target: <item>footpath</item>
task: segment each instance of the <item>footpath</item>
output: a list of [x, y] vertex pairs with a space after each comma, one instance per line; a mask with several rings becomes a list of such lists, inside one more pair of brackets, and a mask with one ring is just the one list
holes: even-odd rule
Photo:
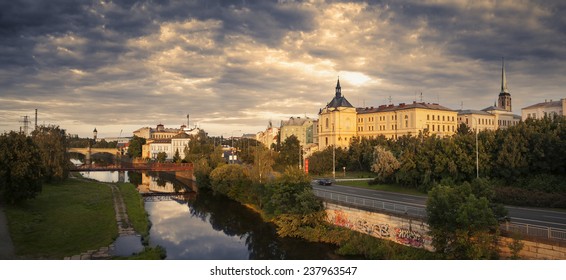
[[0, 204], [0, 260], [8, 260], [15, 259], [15, 253], [13, 244], [10, 235], [8, 228], [8, 222], [2, 207]]
[[[130, 222], [126, 211], [126, 207], [123, 199], [119, 190], [116, 185], [110, 184], [105, 184], [111, 188], [113, 196], [113, 200], [117, 223], [119, 235], [120, 237], [129, 236], [133, 236], [137, 235]], [[113, 257], [112, 253], [115, 249], [115, 245], [111, 243], [111, 245], [99, 248], [98, 250], [90, 250], [74, 256], [63, 258], [66, 260], [91, 260], [110, 259]]]

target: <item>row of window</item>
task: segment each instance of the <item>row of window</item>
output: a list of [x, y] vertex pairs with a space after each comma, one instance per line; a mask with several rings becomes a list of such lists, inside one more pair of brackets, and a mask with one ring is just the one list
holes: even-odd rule
[[[442, 116], [442, 121], [446, 121], [446, 120], [450, 121], [454, 121], [454, 116]], [[433, 116], [432, 114], [432, 120], [440, 121], [441, 117], [440, 115], [436, 115], [436, 119], [434, 114]], [[427, 114], [427, 120], [430, 120], [430, 115]]]

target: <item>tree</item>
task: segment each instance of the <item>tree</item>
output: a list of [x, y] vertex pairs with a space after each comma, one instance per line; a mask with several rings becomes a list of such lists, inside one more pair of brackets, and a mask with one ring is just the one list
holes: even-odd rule
[[271, 194], [266, 197], [269, 200], [263, 204], [267, 206], [265, 208], [268, 213], [276, 215], [287, 214], [305, 215], [319, 211], [323, 209], [321, 201], [313, 194], [309, 178], [303, 171], [289, 166], [282, 175], [273, 182], [269, 183], [267, 186], [268, 192]]
[[281, 146], [280, 150], [280, 154], [278, 160], [278, 164], [284, 166], [299, 166], [299, 155], [300, 143], [298, 139], [295, 135], [291, 135], [285, 139]]
[[43, 172], [42, 172], [44, 180], [48, 182], [55, 181], [60, 181], [65, 179], [68, 177], [70, 166], [70, 159], [67, 150], [67, 144], [65, 130], [61, 129], [57, 126], [40, 126], [32, 132], [32, 138], [34, 142], [39, 149], [43, 168]]
[[432, 243], [437, 252], [445, 254], [450, 259], [490, 259], [497, 256], [498, 223], [489, 200], [490, 192], [489, 188], [482, 188], [482, 182], [476, 184], [477, 189], [467, 182], [459, 186], [436, 186], [429, 193], [426, 207]]
[[213, 191], [220, 193], [242, 203], [257, 203], [257, 193], [252, 186], [251, 182], [247, 173], [248, 173], [242, 165], [234, 164], [226, 164], [228, 165], [223, 165], [215, 169], [210, 173], [211, 187]]
[[253, 165], [251, 171], [251, 176], [254, 181], [261, 184], [266, 182], [273, 171], [272, 165], [273, 167], [274, 161], [272, 155], [272, 151], [266, 148], [262, 145], [258, 145], [260, 146], [256, 146], [253, 152]]
[[374, 162], [371, 168], [373, 172], [377, 173], [376, 179], [380, 181], [384, 182], [390, 179], [391, 175], [400, 167], [400, 163], [390, 151], [381, 146], [375, 146], [374, 151]]
[[157, 161], [161, 163], [165, 162], [167, 158], [167, 154], [164, 152], [159, 152], [157, 155]]
[[177, 163], [181, 162], [181, 158], [179, 152], [179, 150], [176, 150], [176, 151], [173, 158], [173, 162]]
[[29, 198], [33, 198], [42, 190], [42, 167], [41, 152], [29, 136], [28, 138], [23, 134], [19, 133], [11, 132], [0, 136], [0, 199], [10, 204], [14, 204]]
[[142, 146], [146, 143], [146, 139], [139, 137], [134, 135], [132, 139], [130, 140], [127, 152], [127, 155], [131, 158], [137, 158], [142, 156]]

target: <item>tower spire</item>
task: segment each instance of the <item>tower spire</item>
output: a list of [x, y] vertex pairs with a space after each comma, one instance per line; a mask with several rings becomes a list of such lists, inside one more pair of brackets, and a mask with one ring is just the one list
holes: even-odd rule
[[336, 98], [340, 98], [341, 96], [341, 88], [339, 80], [339, 75], [338, 78], [336, 88]]
[[502, 65], [501, 88], [501, 92], [499, 93], [509, 93], [509, 91], [507, 87], [507, 82], [506, 78], [505, 67], [504, 59], [502, 56]]

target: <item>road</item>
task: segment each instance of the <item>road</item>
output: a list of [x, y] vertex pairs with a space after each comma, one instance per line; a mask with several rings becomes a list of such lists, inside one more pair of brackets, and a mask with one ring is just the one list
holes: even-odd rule
[[[372, 199], [420, 208], [425, 209], [427, 197], [425, 196], [409, 195], [368, 189], [339, 185], [339, 182], [329, 186], [323, 186], [319, 185], [314, 181], [312, 185], [314, 189], [348, 195]], [[505, 206], [508, 212], [512, 222], [528, 224], [554, 228], [562, 230], [566, 230], [566, 212], [555, 211], [551, 210], [536, 208], [530, 208], [510, 206]]]

